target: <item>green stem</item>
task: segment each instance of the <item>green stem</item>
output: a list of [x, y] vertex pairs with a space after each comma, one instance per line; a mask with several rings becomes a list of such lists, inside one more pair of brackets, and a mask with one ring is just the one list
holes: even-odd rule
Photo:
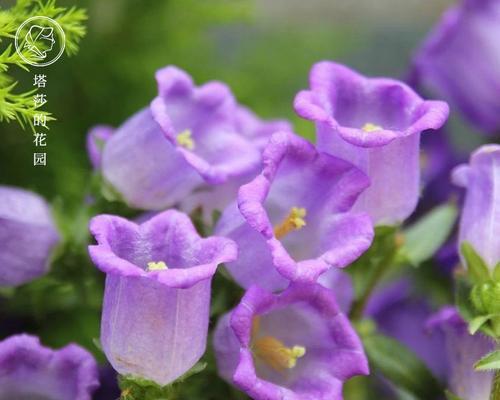
[[493, 380], [489, 399], [492, 400], [500, 400], [500, 370], [496, 370]]
[[375, 266], [370, 279], [362, 296], [354, 302], [350, 314], [350, 319], [354, 321], [360, 320], [363, 316], [364, 311], [370, 297], [387, 270], [391, 267], [397, 252], [398, 246], [394, 246], [394, 247], [386, 256], [382, 258], [380, 262]]

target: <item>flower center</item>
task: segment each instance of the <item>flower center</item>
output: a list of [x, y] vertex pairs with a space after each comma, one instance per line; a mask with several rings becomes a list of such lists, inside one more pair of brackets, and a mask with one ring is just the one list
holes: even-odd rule
[[158, 261], [160, 262], [148, 262], [147, 266], [147, 270], [148, 272], [152, 271], [167, 270], [168, 268], [168, 266], [162, 261]]
[[379, 131], [383, 129], [381, 126], [374, 124], [370, 123], [366, 123], [361, 129], [366, 132], [372, 132]]
[[307, 224], [305, 219], [307, 212], [306, 208], [292, 207], [292, 208], [288, 215], [283, 222], [278, 225], [274, 227], [274, 233], [277, 239], [281, 239], [282, 238], [291, 232], [295, 230], [299, 230]]
[[192, 139], [192, 134], [191, 130], [187, 129], [177, 135], [177, 143], [181, 146], [189, 150], [193, 150], [195, 147], [195, 142], [193, 138]]
[[[298, 359], [303, 357], [306, 352], [306, 347], [295, 345], [291, 347], [286, 347], [283, 342], [272, 336], [264, 336], [253, 340], [253, 344], [254, 354], [276, 371], [281, 372], [287, 369], [291, 369], [295, 367]], [[260, 317], [255, 317], [253, 323], [253, 329], [254, 334], [257, 334], [260, 326]]]

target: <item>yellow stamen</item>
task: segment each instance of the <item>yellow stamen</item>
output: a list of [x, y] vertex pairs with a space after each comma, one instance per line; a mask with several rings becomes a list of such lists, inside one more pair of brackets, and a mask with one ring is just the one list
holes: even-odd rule
[[283, 342], [271, 336], [267, 336], [256, 338], [257, 335], [260, 328], [260, 317], [255, 317], [253, 321], [252, 328], [253, 347], [255, 355], [258, 357], [272, 368], [279, 372], [282, 372], [287, 369], [291, 369], [295, 367], [298, 359], [303, 357], [306, 353], [306, 348], [302, 346], [296, 345], [290, 348], [285, 346]]
[[254, 347], [255, 354], [272, 368], [280, 372], [286, 369], [291, 369], [295, 367], [298, 359], [304, 356], [306, 351], [305, 347], [301, 346], [286, 347], [281, 341], [271, 336], [267, 336], [255, 340]]
[[158, 261], [160, 262], [148, 262], [147, 267], [147, 271], [156, 271], [169, 269], [168, 268], [164, 261]]
[[362, 128], [363, 131], [368, 132], [372, 132], [379, 131], [383, 129], [381, 126], [370, 123], [366, 123]]
[[277, 225], [274, 229], [274, 233], [277, 239], [281, 239], [292, 231], [295, 230], [299, 230], [306, 225], [305, 216], [306, 218], [307, 211], [305, 208], [293, 207], [292, 208], [289, 214], [281, 224]]
[[193, 150], [195, 147], [195, 142], [193, 138], [192, 139], [192, 134], [191, 130], [187, 129], [177, 135], [177, 143], [181, 146], [189, 150]]

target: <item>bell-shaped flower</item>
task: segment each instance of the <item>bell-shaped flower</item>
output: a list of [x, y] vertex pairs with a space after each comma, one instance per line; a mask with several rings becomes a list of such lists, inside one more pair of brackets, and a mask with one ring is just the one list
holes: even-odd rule
[[[240, 174], [233, 177], [222, 185], [205, 185], [189, 195], [181, 202], [180, 207], [183, 211], [189, 213], [198, 208], [202, 209], [205, 222], [210, 223], [214, 211], [221, 211], [236, 198], [239, 187], [250, 181], [260, 172], [261, 164], [257, 163], [254, 168], [250, 169], [244, 174]], [[292, 132], [292, 127], [290, 123], [284, 120], [263, 120], [256, 116], [252, 111], [245, 107], [239, 105], [236, 115], [236, 127], [237, 131], [262, 153], [273, 133], [280, 131], [285, 131]]]
[[449, 101], [451, 105], [458, 108], [465, 117], [478, 128], [488, 133], [498, 133], [500, 129], [500, 69], [500, 2], [496, 0], [460, 0], [457, 5], [448, 10], [430, 34], [415, 56], [412, 77], [413, 84], [432, 90]]
[[461, 399], [468, 400], [486, 400], [490, 399], [490, 393], [493, 376], [493, 372], [475, 371], [474, 366], [477, 361], [490, 352], [494, 350], [495, 346], [494, 341], [478, 333], [474, 335], [469, 335], [467, 323], [463, 320], [454, 307], [448, 306], [442, 309], [428, 320], [427, 326], [430, 331], [436, 330], [441, 331], [444, 335], [445, 344], [444, 348], [447, 365], [447, 385], [451, 393]]
[[39, 277], [48, 272], [52, 252], [60, 239], [59, 234], [49, 207], [43, 198], [32, 192], [17, 188], [5, 186], [0, 186], [0, 287], [7, 287], [21, 285]]
[[356, 375], [365, 375], [369, 373], [368, 363], [360, 341], [346, 316], [341, 312], [336, 302], [332, 291], [318, 284], [293, 284], [283, 292], [275, 295], [254, 286], [249, 289], [237, 307], [219, 320], [214, 336], [214, 345], [219, 374], [229, 382], [233, 383], [255, 400], [341, 400], [343, 382]]
[[199, 206], [209, 209], [223, 209], [236, 193], [237, 188], [253, 176], [260, 164], [260, 149], [273, 129], [290, 127], [287, 123], [282, 121], [263, 122], [249, 111], [237, 104], [229, 88], [221, 82], [212, 82], [196, 87], [188, 74], [172, 65], [157, 71], [158, 95], [150, 105], [130, 118], [111, 135], [106, 135], [105, 144], [99, 162], [99, 153], [96, 149], [96, 136], [103, 133], [102, 129], [89, 132], [89, 155], [94, 165], [101, 164], [102, 174], [110, 189], [132, 207], [151, 210], [161, 210], [182, 202], [181, 208], [189, 212]]
[[91, 400], [93, 391], [99, 386], [97, 364], [91, 354], [76, 344], [71, 344], [59, 350], [55, 350], [42, 346], [38, 338], [30, 335], [22, 334], [9, 337], [0, 342], [0, 399], [5, 400], [44, 399], [57, 400]]
[[340, 64], [325, 61], [315, 64], [310, 73], [310, 90], [298, 92], [294, 104], [296, 111], [301, 117], [316, 122], [318, 149], [351, 162], [362, 170], [370, 177], [371, 185], [359, 198], [354, 209], [366, 211], [371, 215], [377, 225], [392, 225], [402, 222], [415, 210], [420, 192], [420, 133], [426, 130], [440, 128], [446, 121], [449, 111], [447, 104], [440, 101], [425, 101], [409, 87], [400, 81], [384, 78], [368, 78]]
[[238, 204], [234, 203], [225, 210], [216, 227], [216, 234], [233, 239], [239, 246], [239, 256], [237, 260], [225, 265], [233, 277], [241, 286], [247, 288], [254, 283], [270, 290], [280, 290], [287, 286], [288, 281], [314, 281], [330, 267], [345, 267], [357, 258], [370, 246], [373, 236], [373, 228], [369, 216], [363, 213], [354, 214], [349, 212], [359, 194], [370, 184], [365, 174], [349, 163], [324, 153], [319, 153], [313, 145], [290, 132], [281, 132], [273, 135], [263, 154], [263, 170], [254, 180], [239, 189]]
[[90, 229], [98, 244], [89, 247], [90, 256], [97, 267], [107, 274], [101, 325], [101, 341], [103, 349], [112, 366], [121, 374], [139, 377], [164, 385], [171, 382], [189, 370], [205, 352], [209, 318], [211, 280], [219, 263], [231, 261], [236, 258], [236, 246], [229, 239], [213, 237], [200, 238], [188, 217], [179, 211], [170, 210], [159, 214], [139, 225], [117, 216], [101, 215], [91, 219]]
[[483, 259], [488, 267], [492, 270], [500, 261], [500, 151], [500, 145], [491, 144], [482, 146], [472, 154], [468, 165], [461, 165], [455, 168], [452, 176], [454, 183], [466, 189], [465, 202], [462, 209], [459, 232], [459, 244], [468, 241]]

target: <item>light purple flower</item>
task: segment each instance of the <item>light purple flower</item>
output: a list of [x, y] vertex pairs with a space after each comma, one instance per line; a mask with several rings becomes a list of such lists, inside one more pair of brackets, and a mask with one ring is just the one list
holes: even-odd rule
[[356, 375], [365, 375], [369, 373], [368, 363], [359, 339], [347, 318], [341, 313], [331, 291], [318, 284], [293, 284], [278, 296], [271, 294], [255, 286], [248, 290], [238, 306], [231, 312], [220, 319], [215, 331], [214, 342], [219, 373], [226, 380], [233, 383], [255, 400], [342, 400], [342, 386], [344, 381]]
[[360, 196], [354, 209], [367, 211], [378, 225], [400, 223], [414, 211], [418, 200], [420, 187], [419, 150], [420, 133], [428, 129], [439, 129], [447, 119], [449, 110], [446, 103], [438, 101], [425, 101], [406, 85], [399, 81], [383, 78], [367, 78], [344, 66], [331, 62], [324, 61], [313, 66], [310, 75], [310, 90], [299, 92], [295, 99], [295, 110], [301, 117], [316, 122], [318, 149], [351, 162], [367, 173], [371, 180], [371, 186]]
[[[210, 223], [213, 212], [218, 210], [221, 211], [236, 198], [239, 188], [250, 181], [260, 172], [261, 166], [259, 162], [253, 169], [249, 169], [247, 173], [235, 176], [222, 185], [205, 185], [194, 192], [181, 201], [180, 207], [185, 213], [189, 213], [201, 206], [203, 212], [203, 216], [206, 223]], [[245, 107], [239, 106], [236, 114], [236, 118], [235, 122], [237, 131], [262, 153], [274, 132], [285, 131], [292, 132], [291, 124], [283, 120], [275, 120], [265, 121], [256, 116], [252, 111]]]
[[498, 95], [500, 88], [500, 42], [498, 38], [500, 34], [500, 2], [496, 0], [461, 0], [458, 5], [447, 11], [417, 53], [414, 61], [413, 80], [415, 84], [428, 87], [448, 99], [452, 105], [457, 107], [477, 127], [491, 133], [498, 132], [500, 128], [500, 99]]
[[[225, 207], [230, 196], [234, 196], [238, 184], [260, 165], [260, 147], [271, 129], [286, 125], [280, 121], [265, 123], [237, 104], [229, 88], [220, 82], [209, 82], [199, 87], [195, 86], [190, 76], [179, 68], [168, 66], [155, 73], [158, 84], [158, 95], [149, 106], [130, 118], [107, 141], [102, 154], [102, 172], [106, 182], [131, 206], [142, 209], [159, 210], [184, 202], [181, 208], [188, 211], [200, 205], [215, 208]], [[201, 192], [209, 192], [205, 199], [204, 194], [191, 198], [187, 197]]]
[[314, 281], [324, 272], [332, 267], [344, 268], [357, 258], [370, 246], [373, 236], [373, 226], [367, 214], [353, 214], [349, 211], [360, 192], [369, 185], [368, 177], [349, 163], [324, 153], [319, 153], [311, 143], [289, 132], [281, 132], [273, 135], [263, 154], [263, 170], [253, 181], [241, 187], [238, 196], [238, 204], [234, 203], [225, 210], [216, 227], [217, 234], [235, 240], [239, 248], [239, 257], [235, 262], [227, 263], [226, 267], [237, 282], [246, 289], [254, 283], [271, 291], [285, 288], [289, 281]]
[[351, 306], [354, 300], [354, 285], [351, 276], [343, 270], [335, 268], [331, 268], [318, 278], [317, 282], [323, 286], [333, 291], [336, 300], [342, 312], [348, 314], [351, 308]]
[[188, 217], [178, 211], [170, 210], [153, 217], [142, 224], [138, 225], [120, 217], [105, 215], [95, 217], [91, 220], [90, 229], [99, 245], [89, 246], [90, 256], [98, 268], [107, 274], [101, 326], [101, 341], [105, 354], [112, 365], [120, 374], [138, 376], [164, 385], [174, 380], [190, 369], [199, 359], [205, 351], [208, 326], [211, 280], [218, 264], [233, 260], [236, 256], [236, 246], [229, 239], [213, 237], [201, 239]]
[[59, 235], [48, 205], [43, 198], [32, 192], [17, 188], [5, 186], [0, 186], [0, 286], [15, 286], [23, 284], [44, 275], [48, 271], [51, 254], [59, 241]]
[[492, 270], [500, 261], [500, 155], [500, 145], [490, 144], [481, 147], [472, 154], [469, 164], [458, 166], [453, 172], [453, 180], [455, 184], [466, 188], [466, 195], [461, 217], [459, 233], [459, 244], [465, 241], [469, 242]]
[[110, 126], [104, 125], [99, 125], [94, 127], [88, 132], [86, 142], [86, 146], [88, 155], [91, 163], [94, 169], [99, 169], [101, 166], [102, 152], [105, 145], [114, 132], [114, 128]]
[[272, 135], [277, 132], [284, 131], [292, 132], [293, 130], [292, 126], [288, 121], [282, 120], [274, 120], [266, 121], [262, 120], [249, 109], [247, 107], [239, 106], [236, 116], [236, 122], [239, 132], [240, 132], [262, 151], [263, 151]]
[[464, 400], [488, 400], [490, 392], [493, 373], [489, 372], [476, 372], [473, 366], [479, 359], [494, 349], [494, 342], [481, 334], [470, 335], [466, 324], [462, 319], [454, 307], [449, 306], [444, 308], [428, 320], [428, 329], [439, 329], [444, 333], [445, 337], [446, 349], [448, 366], [447, 370], [448, 374], [448, 387], [453, 394]]
[[0, 342], [0, 399], [5, 400], [37, 399], [64, 400], [91, 400], [92, 393], [99, 386], [97, 366], [95, 361], [91, 354], [79, 346], [71, 344], [59, 350], [53, 350], [41, 345], [37, 337], [22, 334], [10, 337]]

